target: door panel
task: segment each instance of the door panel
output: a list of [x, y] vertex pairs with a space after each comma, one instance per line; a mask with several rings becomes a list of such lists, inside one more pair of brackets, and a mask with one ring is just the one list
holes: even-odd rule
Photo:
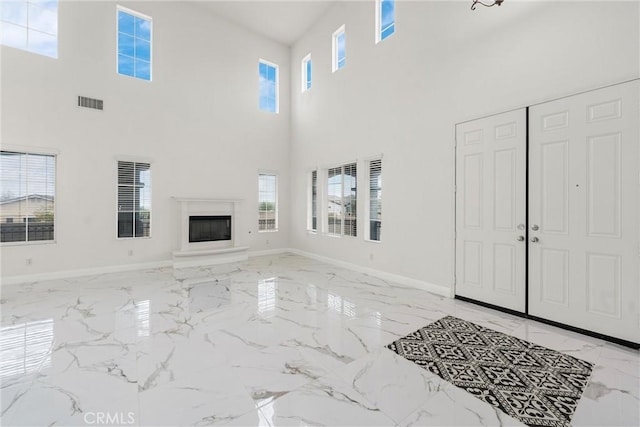
[[456, 156], [456, 294], [465, 297], [522, 312], [525, 308], [525, 242], [516, 240], [518, 236], [524, 236], [526, 193], [526, 109], [514, 111], [457, 125], [456, 130], [457, 151]]
[[639, 148], [640, 82], [634, 81], [530, 107], [529, 178], [529, 236], [539, 241], [529, 241], [529, 313], [535, 316], [638, 343], [640, 339], [639, 316], [640, 297], [639, 250], [639, 176], [640, 152]]

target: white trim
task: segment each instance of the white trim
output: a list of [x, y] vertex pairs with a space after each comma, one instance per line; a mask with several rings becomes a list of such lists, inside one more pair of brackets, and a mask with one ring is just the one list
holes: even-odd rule
[[0, 287], [20, 284], [30, 282], [71, 278], [75, 277], [90, 276], [101, 274], [122, 272], [167, 267], [171, 267], [173, 263], [169, 260], [151, 262], [121, 265], [92, 268], [87, 269], [69, 270], [55, 272], [12, 276], [0, 278]]
[[409, 287], [418, 289], [438, 295], [450, 298], [454, 296], [452, 289], [447, 287], [430, 283], [415, 279], [362, 266], [300, 250], [296, 249], [289, 249], [292, 253], [351, 270]]
[[48, 155], [57, 156], [61, 153], [59, 149], [48, 147], [33, 146], [29, 146], [14, 144], [7, 144], [3, 142], [1, 147], [1, 151], [20, 153], [28, 154], [41, 155]]
[[[335, 72], [339, 70], [338, 65], [339, 61], [338, 60], [338, 53], [337, 38], [341, 33], [345, 33], [345, 45], [346, 43], [346, 27], [343, 23], [337, 30], [333, 32], [332, 37], [332, 72], [336, 73]], [[345, 59], [346, 57], [346, 45], [345, 47]]]

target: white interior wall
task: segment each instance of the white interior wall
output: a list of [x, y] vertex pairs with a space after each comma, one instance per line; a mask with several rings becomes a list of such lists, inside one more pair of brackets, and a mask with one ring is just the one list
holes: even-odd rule
[[[396, 1], [396, 33], [376, 46], [374, 42], [374, 3], [353, 1], [336, 3], [291, 50], [292, 95], [291, 200], [292, 207], [291, 242], [296, 249], [451, 289], [454, 269], [454, 125], [459, 122], [639, 77], [639, 10], [637, 1], [545, 2], [506, 2], [500, 7], [470, 11], [468, 2]], [[383, 198], [382, 243], [365, 242], [363, 236], [336, 238], [306, 232], [308, 172], [320, 168], [383, 153]], [[331, 34], [341, 25], [346, 24], [346, 68], [331, 74]], [[300, 60], [311, 51], [313, 62], [313, 89], [305, 94], [300, 91]], [[360, 178], [358, 212], [364, 212], [366, 182]], [[361, 216], [358, 229], [368, 226]]]
[[[288, 228], [282, 227], [278, 233], [257, 233], [257, 170], [279, 171], [280, 224], [288, 224], [290, 115], [289, 110], [289, 48], [258, 36], [218, 18], [199, 5], [182, 2], [127, 2], [117, 3], [153, 17], [153, 83], [118, 75], [116, 71], [116, 2], [60, 1], [59, 6], [59, 59], [53, 59], [1, 46], [1, 142], [3, 147], [23, 147], [26, 151], [48, 146], [58, 151], [56, 207], [56, 244], [4, 245], [1, 250], [2, 276], [26, 275], [169, 260], [175, 247], [176, 220], [171, 196], [244, 198], [243, 228], [252, 232], [243, 238], [254, 251], [288, 247]], [[116, 157], [123, 154], [152, 160], [152, 239], [116, 239]], [[258, 58], [263, 58], [280, 65], [280, 115], [258, 111]], [[78, 108], [75, 101], [78, 94], [105, 100], [104, 112]]]

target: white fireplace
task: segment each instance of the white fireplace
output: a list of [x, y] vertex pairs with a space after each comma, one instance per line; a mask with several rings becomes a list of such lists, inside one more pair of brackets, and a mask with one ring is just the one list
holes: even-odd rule
[[[173, 197], [176, 203], [177, 215], [177, 239], [176, 250], [172, 252], [174, 268], [216, 264], [246, 260], [248, 247], [245, 243], [246, 233], [242, 228], [242, 199], [195, 198]], [[223, 220], [223, 224], [229, 224], [229, 230], [222, 231], [214, 220]]]

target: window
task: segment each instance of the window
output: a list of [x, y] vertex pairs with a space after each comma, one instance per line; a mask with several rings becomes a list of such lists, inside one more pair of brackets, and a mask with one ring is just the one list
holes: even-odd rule
[[117, 222], [117, 238], [125, 238], [150, 237], [151, 198], [151, 170], [149, 163], [143, 163], [124, 161], [118, 161], [118, 193]]
[[1, 190], [0, 199], [0, 242], [9, 242], [53, 241], [55, 225], [55, 189], [56, 159], [54, 155], [33, 154], [18, 152], [0, 151], [0, 186]]
[[317, 231], [317, 225], [318, 209], [317, 211], [318, 203], [318, 178], [317, 169], [311, 172], [310, 192], [311, 198], [310, 214], [310, 218], [309, 229], [312, 231]]
[[328, 226], [328, 233], [335, 235], [357, 236], [357, 181], [356, 164], [353, 163], [342, 166], [328, 169], [327, 193], [327, 197], [328, 206], [327, 210]]
[[260, 110], [276, 113], [278, 113], [278, 66], [263, 60], [259, 60], [259, 106]]
[[0, 1], [0, 20], [1, 24], [0, 39], [1, 44], [46, 56], [57, 58], [58, 6], [58, 1], [34, 0], [12, 0], [10, 1]]
[[385, 39], [394, 33], [395, 29], [395, 0], [376, 0], [376, 43], [377, 43]]
[[144, 80], [151, 81], [151, 73], [152, 21], [150, 17], [138, 13], [118, 6], [117, 13], [117, 31], [118, 35], [117, 46], [118, 57], [117, 62], [117, 70], [119, 74], [133, 77]]
[[344, 67], [346, 63], [346, 47], [345, 42], [346, 44], [345, 26], [343, 25], [337, 30], [333, 33], [332, 40], [332, 49], [333, 53], [332, 68], [333, 72], [334, 72]]
[[308, 54], [302, 61], [301, 73], [302, 79], [302, 92], [310, 90], [312, 85], [312, 67], [311, 54]]
[[382, 202], [382, 159], [370, 160], [368, 164], [369, 178], [369, 233], [368, 240], [375, 241], [381, 241], [381, 228], [382, 214], [381, 210]]
[[259, 217], [258, 224], [258, 231], [277, 231], [277, 176], [273, 174], [259, 174], [258, 197], [259, 206], [258, 213]]

